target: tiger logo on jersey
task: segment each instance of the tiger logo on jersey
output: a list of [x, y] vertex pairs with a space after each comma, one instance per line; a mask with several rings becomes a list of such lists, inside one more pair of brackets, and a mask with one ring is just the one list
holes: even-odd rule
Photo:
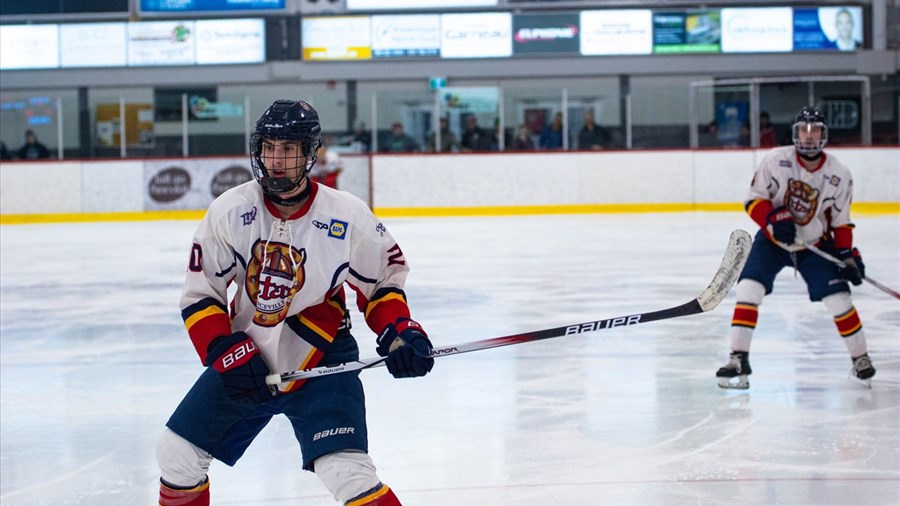
[[818, 207], [819, 190], [801, 181], [789, 179], [788, 184], [784, 198], [784, 206], [789, 209], [795, 221], [799, 225], [805, 225], [811, 222], [815, 215]]
[[272, 327], [284, 320], [293, 297], [302, 287], [305, 281], [305, 268], [306, 254], [305, 249], [297, 249], [288, 244], [273, 241], [267, 242], [260, 239], [252, 246], [252, 256], [248, 264], [246, 272], [247, 280], [245, 284], [247, 292], [256, 309], [253, 319], [255, 324], [265, 327]]

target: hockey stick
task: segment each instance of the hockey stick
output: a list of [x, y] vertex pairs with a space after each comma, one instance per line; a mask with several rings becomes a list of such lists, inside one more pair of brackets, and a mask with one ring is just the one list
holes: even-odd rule
[[[713, 309], [722, 301], [734, 284], [748, 256], [752, 240], [748, 233], [742, 230], [735, 230], [731, 234], [724, 257], [711, 283], [698, 297], [682, 305], [662, 310], [592, 321], [542, 330], [458, 344], [434, 349], [430, 356], [434, 358], [529, 342], [651, 322], [702, 313]], [[365, 369], [384, 365], [385, 357], [375, 357], [362, 360], [349, 362], [333, 366], [320, 367], [267, 376], [266, 382], [271, 385], [297, 380]]]
[[[844, 267], [845, 263], [838, 258], [820, 249], [814, 245], [809, 243], [802, 243], [802, 245], [812, 252], [821, 257], [832, 262], [839, 266]], [[870, 276], [866, 276], [862, 279], [891, 296], [897, 299], [900, 299], [900, 293], [899, 293], [869, 277]]]

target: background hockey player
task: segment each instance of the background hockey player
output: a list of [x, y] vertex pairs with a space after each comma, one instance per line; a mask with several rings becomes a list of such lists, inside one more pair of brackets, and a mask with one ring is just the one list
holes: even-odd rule
[[322, 142], [317, 153], [317, 162], [312, 169], [310, 173], [310, 178], [316, 182], [333, 188], [338, 189], [338, 177], [343, 170], [343, 163], [338, 153], [326, 146], [325, 142]]
[[[336, 374], [269, 387], [265, 381], [267, 374], [358, 360], [359, 348], [351, 334], [343, 287], [345, 282], [357, 292], [357, 301], [369, 327], [378, 334], [376, 352], [385, 357], [388, 370], [395, 378], [426, 375], [433, 367], [432, 346], [422, 327], [411, 319], [403, 287], [409, 269], [398, 244], [360, 199], [312, 182], [308, 176], [316, 161], [321, 129], [316, 111], [306, 102], [280, 100], [273, 103], [258, 120], [251, 142], [251, 161], [255, 180], [231, 189], [214, 201], [195, 233], [181, 303], [182, 317], [201, 361], [207, 367], [173, 413], [158, 441], [157, 456], [161, 469], [160, 506], [208, 506], [210, 497], [207, 471], [213, 458], [233, 466], [274, 414], [283, 413], [289, 418], [301, 448], [303, 469], [314, 472], [338, 501], [353, 505], [392, 506], [400, 504], [393, 492], [378, 478], [368, 453], [363, 386], [355, 373]], [[233, 283], [237, 287], [229, 306], [228, 287]]]
[[[796, 115], [793, 127], [793, 145], [773, 149], [765, 155], [754, 175], [745, 209], [760, 228], [736, 288], [736, 301], [730, 338], [731, 352], [729, 363], [716, 372], [720, 386], [727, 388], [748, 388], [747, 376], [751, 374], [749, 352], [752, 335], [757, 323], [759, 307], [766, 295], [772, 292], [775, 277], [785, 267], [795, 268], [805, 281], [811, 301], [822, 301], [833, 318], [838, 331], [852, 358], [852, 374], [862, 380], [868, 380], [876, 373], [867, 353], [866, 341], [860, 318], [853, 305], [847, 280], [858, 286], [864, 277], [864, 265], [858, 250], [853, 247], [853, 225], [849, 218], [854, 184], [849, 170], [834, 157], [824, 152], [828, 131], [823, 114], [815, 108], [805, 107]], [[841, 268], [820, 256], [795, 245], [800, 240], [832, 253], [847, 264]]]

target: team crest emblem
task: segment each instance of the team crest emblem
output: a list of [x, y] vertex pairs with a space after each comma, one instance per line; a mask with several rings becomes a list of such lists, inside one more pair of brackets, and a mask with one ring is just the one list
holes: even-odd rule
[[818, 203], [819, 190], [813, 188], [804, 182], [792, 179], [789, 179], [787, 189], [784, 198], [784, 206], [789, 209], [794, 218], [796, 223], [800, 225], [805, 225], [811, 222], [817, 211]]
[[294, 295], [301, 289], [305, 281], [305, 268], [306, 254], [305, 249], [297, 249], [285, 243], [257, 240], [252, 249], [252, 256], [247, 267], [247, 279], [245, 284], [248, 295], [256, 308], [253, 320], [255, 324], [266, 327], [272, 327], [283, 321]]

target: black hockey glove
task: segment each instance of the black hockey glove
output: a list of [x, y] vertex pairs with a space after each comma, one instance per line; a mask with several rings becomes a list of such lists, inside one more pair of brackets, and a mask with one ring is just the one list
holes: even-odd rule
[[839, 275], [844, 279], [850, 282], [855, 286], [861, 285], [865, 276], [865, 267], [863, 263], [861, 255], [858, 249], [853, 248], [838, 251], [838, 258], [844, 262], [844, 266], [839, 268]]
[[231, 400], [249, 403], [261, 403], [271, 398], [274, 393], [273, 389], [266, 384], [266, 376], [271, 372], [259, 354], [259, 351], [252, 339], [244, 332], [237, 332], [229, 336], [221, 336], [212, 341], [209, 346], [206, 363], [218, 372], [227, 395]]
[[767, 216], [767, 230], [772, 237], [777, 241], [789, 245], [793, 245], [796, 238], [796, 229], [793, 217], [788, 209], [782, 206], [772, 210]]
[[390, 373], [396, 378], [402, 378], [423, 376], [432, 370], [434, 359], [429, 356], [433, 350], [432, 345], [421, 326], [416, 322], [407, 318], [398, 318], [394, 324], [388, 324], [377, 338], [377, 352], [379, 356], [387, 357], [385, 363]]

